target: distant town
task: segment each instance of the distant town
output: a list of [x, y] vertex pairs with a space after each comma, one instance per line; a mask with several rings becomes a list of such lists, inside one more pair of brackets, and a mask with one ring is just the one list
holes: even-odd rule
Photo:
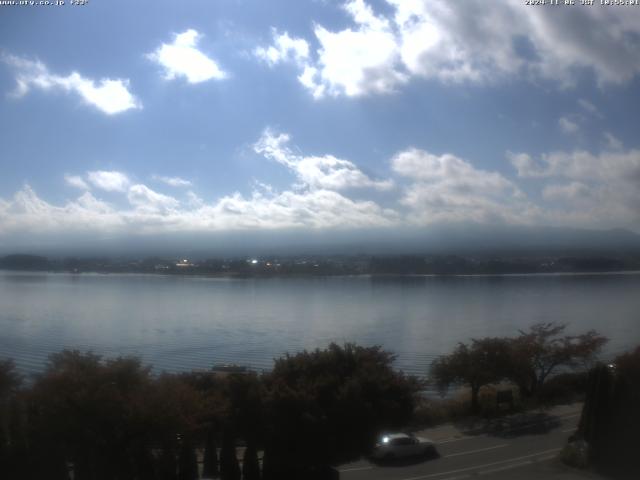
[[563, 256], [554, 255], [494, 256], [485, 254], [479, 255], [313, 255], [218, 258], [197, 259], [148, 257], [139, 259], [131, 258], [80, 258], [72, 257], [58, 258], [21, 254], [12, 254], [0, 258], [0, 269], [6, 270], [81, 273], [128, 273], [246, 277], [259, 277], [303, 275], [478, 275], [611, 272], [640, 271], [640, 255], [634, 254], [615, 256], [589, 255]]

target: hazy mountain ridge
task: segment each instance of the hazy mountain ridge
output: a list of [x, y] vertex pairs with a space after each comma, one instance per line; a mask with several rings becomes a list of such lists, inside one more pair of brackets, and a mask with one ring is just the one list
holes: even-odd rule
[[18, 252], [51, 257], [77, 257], [116, 256], [135, 258], [151, 256], [198, 258], [285, 255], [319, 255], [454, 254], [536, 255], [613, 254], [640, 253], [640, 235], [625, 229], [593, 230], [553, 227], [525, 227], [458, 224], [426, 229], [335, 231], [330, 232], [270, 231], [204, 235], [189, 234], [154, 236], [91, 238], [70, 242], [65, 238], [23, 241], [15, 240], [0, 246], [0, 256]]
[[0, 268], [14, 270], [120, 273], [144, 273], [261, 276], [307, 274], [318, 275], [371, 274], [389, 275], [420, 274], [510, 274], [629, 271], [640, 270], [640, 235], [624, 230], [599, 231], [553, 228], [507, 228], [490, 230], [484, 227], [458, 227], [445, 230], [381, 236], [372, 231], [366, 242], [347, 238], [321, 236], [288, 238], [290, 243], [274, 244], [275, 237], [256, 236], [239, 240], [231, 247], [229, 237], [210, 243], [208, 248], [202, 245], [202, 238], [193, 240], [189, 248], [185, 248], [186, 238], [172, 245], [155, 242], [143, 249], [136, 243], [106, 246], [101, 252], [99, 245], [89, 249], [41, 251], [33, 250], [0, 258]]

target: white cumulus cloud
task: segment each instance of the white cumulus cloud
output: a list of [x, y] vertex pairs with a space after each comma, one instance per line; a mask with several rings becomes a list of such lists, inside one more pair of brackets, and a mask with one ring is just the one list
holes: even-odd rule
[[[0, 198], [0, 235], [35, 233], [72, 234], [76, 233], [141, 234], [192, 232], [221, 232], [243, 230], [314, 229], [324, 230], [341, 229], [423, 227], [446, 223], [459, 223], [549, 225], [594, 228], [629, 228], [640, 232], [640, 150], [618, 148], [592, 152], [581, 150], [552, 152], [535, 157], [526, 153], [508, 153], [507, 157], [517, 171], [517, 178], [512, 179], [501, 173], [484, 169], [468, 160], [449, 153], [437, 154], [415, 148], [404, 149], [390, 159], [391, 176], [380, 181], [369, 177], [352, 162], [329, 155], [307, 156], [294, 152], [288, 135], [266, 130], [253, 149], [273, 162], [290, 170], [296, 176], [290, 186], [280, 191], [255, 179], [249, 193], [236, 192], [208, 200], [189, 190], [173, 190], [173, 195], [133, 182], [127, 174], [117, 171], [97, 170], [81, 175], [65, 175], [66, 183], [82, 190], [77, 198], [60, 204], [53, 204], [42, 198], [29, 186], [25, 186], [9, 198]], [[351, 190], [359, 187], [358, 198], [350, 197]], [[371, 189], [388, 191], [385, 195], [374, 194]], [[109, 191], [109, 202], [99, 197]]]
[[93, 106], [105, 114], [112, 115], [124, 112], [131, 109], [137, 109], [142, 107], [141, 103], [129, 90], [129, 79], [118, 79], [104, 78], [97, 81], [83, 76], [75, 71], [66, 76], [58, 75], [51, 73], [44, 63], [6, 54], [1, 59], [14, 69], [17, 86], [12, 96], [19, 98], [25, 95], [33, 88], [45, 91], [60, 91], [74, 93], [81, 97], [86, 103]]
[[45, 233], [110, 232], [118, 230], [125, 226], [125, 219], [107, 203], [95, 198], [87, 191], [77, 199], [60, 206], [54, 205], [40, 198], [31, 187], [27, 185], [20, 190], [10, 200], [0, 200], [0, 234], [23, 233]]
[[87, 180], [97, 188], [107, 191], [122, 192], [126, 191], [130, 183], [130, 181], [127, 175], [121, 172], [115, 171], [91, 171], [87, 173]]
[[394, 210], [382, 208], [373, 201], [358, 201], [350, 199], [335, 191], [325, 190], [290, 191], [265, 193], [256, 191], [247, 196], [237, 193], [224, 196], [212, 202], [207, 202], [192, 194], [187, 196], [189, 201], [181, 202], [174, 198], [154, 191], [142, 184], [132, 185], [126, 194], [131, 208], [118, 209], [86, 192], [80, 197], [61, 206], [55, 205], [42, 199], [27, 185], [8, 200], [0, 199], [0, 236], [15, 233], [53, 233], [72, 234], [82, 232], [128, 234], [146, 234], [188, 232], [217, 232], [264, 229], [269, 230], [305, 228], [310, 229], [351, 229], [377, 227], [390, 227], [398, 223], [399, 215]]
[[404, 191], [400, 202], [410, 208], [409, 218], [413, 223], [421, 225], [444, 222], [460, 222], [469, 221], [481, 223], [531, 223], [538, 214], [536, 207], [529, 202], [517, 186], [499, 173], [482, 170], [475, 167], [469, 162], [450, 154], [435, 155], [423, 150], [413, 148], [398, 153], [392, 160], [392, 169], [412, 182]]
[[274, 28], [273, 33], [273, 45], [266, 47], [257, 47], [254, 52], [256, 56], [272, 66], [284, 61], [290, 60], [304, 64], [309, 56], [309, 46], [307, 41], [303, 39], [290, 37], [288, 32], [280, 33]]
[[130, 203], [137, 208], [141, 209], [154, 211], [166, 209], [175, 209], [180, 203], [177, 199], [157, 192], [142, 184], [135, 184], [130, 187], [127, 196]]
[[545, 206], [549, 220], [555, 219], [558, 223], [579, 226], [607, 228], [629, 228], [637, 230], [640, 225], [640, 150], [634, 149], [625, 151], [608, 149], [598, 153], [579, 150], [569, 152], [561, 151], [545, 154], [535, 161], [529, 154], [511, 154], [511, 160], [521, 177], [527, 177], [541, 183], [542, 197], [550, 203]]
[[357, 96], [370, 93], [387, 93], [395, 90], [396, 86], [407, 81], [407, 75], [396, 67], [400, 59], [397, 42], [389, 21], [374, 14], [371, 8], [362, 0], [354, 0], [345, 4], [345, 9], [351, 16], [355, 24], [355, 28], [348, 28], [344, 30], [333, 32], [319, 25], [315, 29], [315, 34], [320, 44], [317, 63], [319, 81], [323, 83], [331, 94], [344, 94], [348, 96]]
[[543, 196], [546, 200], [559, 201], [565, 201], [567, 200], [574, 201], [579, 198], [586, 198], [590, 196], [591, 190], [589, 186], [583, 183], [576, 181], [563, 184], [551, 184], [544, 187], [542, 192]]
[[196, 47], [201, 36], [195, 29], [189, 29], [181, 33], [176, 34], [173, 43], [163, 43], [153, 52], [146, 56], [164, 68], [165, 79], [171, 80], [181, 76], [185, 78], [190, 83], [194, 84], [213, 79], [224, 79], [227, 75], [216, 62]]
[[374, 180], [364, 173], [351, 161], [337, 158], [332, 155], [314, 156], [302, 156], [295, 153], [287, 146], [291, 138], [286, 134], [279, 134], [267, 129], [259, 140], [253, 147], [256, 152], [289, 168], [296, 174], [301, 186], [316, 189], [340, 190], [348, 188], [372, 188], [380, 190], [390, 189], [393, 185], [392, 180]]
[[172, 177], [168, 176], [154, 175], [153, 174], [152, 179], [163, 183], [173, 187], [188, 187], [192, 186], [192, 182], [186, 179], [176, 176]]
[[[600, 86], [627, 83], [640, 73], [640, 10], [631, 8], [602, 8], [564, 9], [524, 8], [521, 0], [490, 2], [483, 0], [466, 0], [462, 2], [443, 0], [385, 0], [390, 9], [387, 13], [377, 12], [365, 0], [348, 0], [342, 6], [353, 25], [341, 30], [334, 30], [319, 24], [315, 25], [314, 32], [319, 47], [302, 59], [283, 54], [285, 50], [275, 37], [273, 46], [258, 49], [271, 65], [285, 60], [296, 61], [301, 71], [297, 79], [317, 97], [327, 94], [352, 96], [393, 92], [412, 78], [434, 79], [444, 83], [488, 83], [514, 76], [535, 80], [552, 80], [562, 87], [574, 86], [581, 74], [590, 73]], [[598, 115], [597, 108], [587, 100], [581, 100], [580, 106], [591, 114]], [[304, 38], [288, 40], [308, 45]]]
[[64, 178], [66, 183], [70, 186], [81, 189], [89, 191], [90, 187], [87, 183], [81, 176], [75, 175], [65, 175]]

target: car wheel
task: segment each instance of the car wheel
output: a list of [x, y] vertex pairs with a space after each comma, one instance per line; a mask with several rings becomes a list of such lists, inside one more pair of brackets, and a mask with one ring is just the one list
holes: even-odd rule
[[435, 446], [431, 445], [430, 445], [426, 447], [424, 451], [424, 456], [429, 457], [435, 456], [436, 455], [436, 451]]

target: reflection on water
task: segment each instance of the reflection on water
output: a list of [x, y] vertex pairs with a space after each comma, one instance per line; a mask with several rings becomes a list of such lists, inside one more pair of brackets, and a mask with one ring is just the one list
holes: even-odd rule
[[409, 373], [424, 374], [435, 355], [448, 352], [456, 343], [472, 337], [514, 335], [536, 321], [568, 322], [573, 333], [595, 328], [612, 339], [607, 348], [610, 355], [640, 343], [640, 275], [614, 275], [463, 277], [344, 277], [245, 279], [134, 275], [88, 275], [0, 272], [0, 357], [13, 357], [22, 371], [33, 372], [42, 368], [48, 354], [67, 348], [90, 349], [106, 355], [136, 354], [159, 369], [174, 370], [205, 368], [217, 363], [238, 363], [261, 369], [271, 368], [272, 359], [286, 352], [326, 345], [330, 341], [353, 341], [367, 345], [380, 344], [398, 354], [398, 366]]

